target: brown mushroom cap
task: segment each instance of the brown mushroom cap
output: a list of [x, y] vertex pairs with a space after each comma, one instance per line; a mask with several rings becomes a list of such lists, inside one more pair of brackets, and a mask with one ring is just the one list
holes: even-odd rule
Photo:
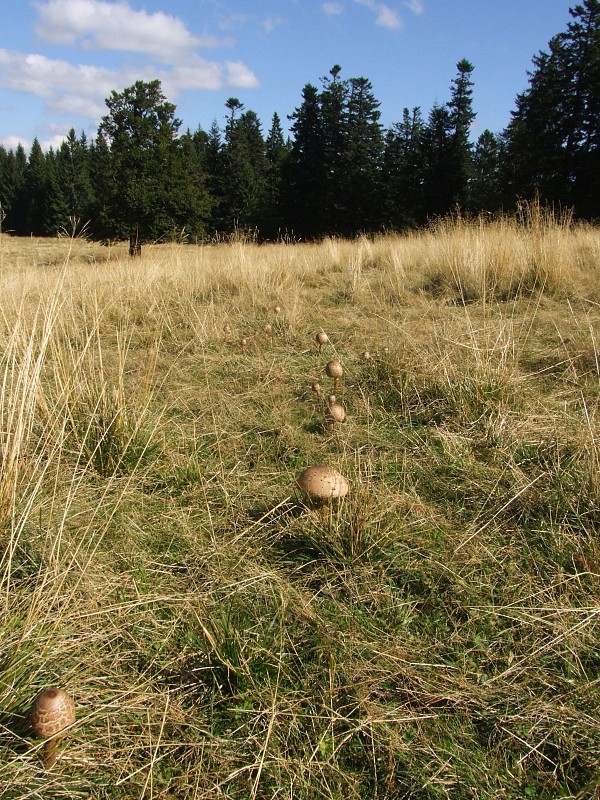
[[326, 465], [317, 465], [305, 468], [297, 480], [298, 487], [312, 500], [319, 501], [325, 501], [334, 498], [343, 497], [348, 493], [350, 486], [346, 478], [333, 468]]
[[346, 412], [343, 406], [334, 401], [329, 403], [326, 413], [326, 416], [331, 420], [335, 422], [343, 423], [346, 419]]
[[329, 377], [334, 379], [342, 377], [343, 373], [343, 369], [341, 363], [337, 360], [332, 360], [327, 363], [325, 369], [326, 373]]
[[271, 335], [273, 332], [273, 327], [271, 323], [266, 323], [264, 326], [264, 331], [267, 335]]
[[66, 735], [66, 728], [75, 722], [75, 706], [72, 697], [63, 689], [59, 687], [51, 687], [40, 692], [37, 696], [31, 710], [31, 726], [36, 736], [43, 739], [56, 738]]
[[321, 345], [326, 344], [329, 340], [329, 338], [327, 334], [323, 331], [319, 331], [316, 335], [315, 339], [316, 339], [317, 344]]

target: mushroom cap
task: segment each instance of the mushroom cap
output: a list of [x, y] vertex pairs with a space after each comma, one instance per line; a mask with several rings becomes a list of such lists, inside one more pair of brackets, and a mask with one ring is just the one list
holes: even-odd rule
[[335, 422], [343, 423], [346, 419], [346, 412], [343, 406], [336, 402], [330, 402], [326, 414], [327, 417]]
[[60, 732], [75, 722], [75, 706], [72, 697], [62, 688], [54, 686], [41, 691], [37, 696], [32, 707], [30, 720], [32, 728], [36, 736], [45, 739], [67, 734]]
[[319, 383], [317, 382], [313, 382], [311, 386], [312, 391], [316, 394], [319, 395], [321, 394], [321, 387]]
[[320, 345], [327, 343], [329, 339], [328, 335], [323, 331], [319, 331], [316, 335], [315, 340], [316, 338], [316, 342]]
[[271, 323], [266, 323], [264, 326], [264, 331], [267, 335], [271, 335], [273, 331], [273, 327]]
[[329, 499], [339, 497], [344, 497], [348, 492], [350, 487], [347, 479], [336, 470], [330, 466], [321, 464], [313, 466], [307, 467], [296, 480], [299, 487], [310, 499], [323, 501]]
[[338, 378], [342, 377], [343, 373], [343, 369], [341, 363], [337, 360], [332, 360], [327, 363], [325, 369], [327, 375], [331, 378]]
[[278, 305], [277, 304], [274, 308], [274, 312], [277, 316], [278, 315], [281, 313], [281, 307]]

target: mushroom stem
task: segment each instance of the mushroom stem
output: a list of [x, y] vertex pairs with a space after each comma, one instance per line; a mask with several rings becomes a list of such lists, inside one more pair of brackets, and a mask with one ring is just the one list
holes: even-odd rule
[[53, 737], [44, 742], [44, 750], [43, 761], [45, 770], [50, 770], [55, 764], [57, 757], [57, 745], [58, 737]]

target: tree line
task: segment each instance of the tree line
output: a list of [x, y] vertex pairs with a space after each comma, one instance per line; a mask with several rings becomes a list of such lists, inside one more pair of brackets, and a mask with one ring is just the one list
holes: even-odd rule
[[157, 81], [139, 82], [106, 98], [107, 111], [93, 140], [72, 129], [60, 147], [44, 152], [36, 139], [27, 155], [22, 146], [9, 150], [0, 146], [0, 217], [2, 228], [18, 235], [52, 235], [64, 231], [104, 241], [129, 240], [132, 254], [138, 253], [143, 241], [194, 239], [251, 230], [264, 241], [277, 238], [312, 239], [328, 235], [352, 236], [360, 233], [407, 230], [459, 209], [464, 213], [510, 211], [523, 199], [538, 197], [551, 205], [572, 208], [579, 219], [600, 219], [600, 0], [585, 0], [569, 10], [571, 20], [534, 59], [527, 89], [517, 96], [508, 126], [498, 134], [485, 129], [473, 142], [473, 65], [466, 59], [459, 60], [446, 103], [436, 103], [425, 117], [420, 108], [404, 109], [401, 120], [384, 129], [379, 105], [369, 79], [343, 77], [337, 64], [317, 85], [305, 84], [298, 107], [289, 115], [289, 136], [285, 136], [279, 115], [274, 113], [266, 134], [258, 116], [235, 97], [228, 98], [224, 125], [180, 133], [181, 124]]

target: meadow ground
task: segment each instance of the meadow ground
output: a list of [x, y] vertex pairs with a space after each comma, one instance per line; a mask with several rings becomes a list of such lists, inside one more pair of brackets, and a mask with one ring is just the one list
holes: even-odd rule
[[[374, 800], [457, 798], [600, 798], [600, 342], [600, 231], [532, 208], [519, 219], [447, 220], [421, 233], [352, 241], [258, 245], [244, 239], [229, 244], [145, 246], [141, 259], [82, 241], [0, 239], [0, 792], [5, 800], [34, 798]], [[27, 725], [35, 694], [53, 684], [69, 690], [78, 713], [51, 771], [42, 769], [42, 745]], [[322, 513], [306, 504], [294, 481], [306, 466], [320, 462], [336, 467], [351, 482], [348, 496]], [[337, 358], [345, 371], [336, 395], [348, 418], [331, 430], [323, 414], [332, 383], [323, 368]], [[320, 329], [330, 338], [320, 353], [314, 338]], [[319, 381], [324, 398], [310, 390]]]

